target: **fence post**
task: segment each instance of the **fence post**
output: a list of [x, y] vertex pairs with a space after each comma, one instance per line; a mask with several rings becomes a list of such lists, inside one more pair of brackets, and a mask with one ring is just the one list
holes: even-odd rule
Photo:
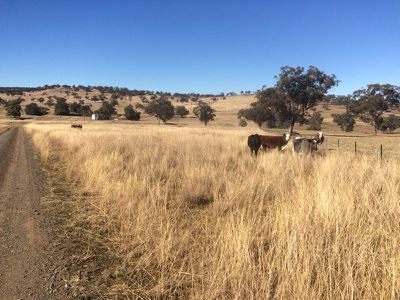
[[380, 148], [380, 157], [382, 163], [383, 157], [383, 146], [381, 143]]
[[354, 147], [355, 151], [355, 155], [357, 155], [357, 142], [355, 140], [355, 149]]
[[338, 138], [337, 144], [337, 148], [339, 151], [339, 140]]

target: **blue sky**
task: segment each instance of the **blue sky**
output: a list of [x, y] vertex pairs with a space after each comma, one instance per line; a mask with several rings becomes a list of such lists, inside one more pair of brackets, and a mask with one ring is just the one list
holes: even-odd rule
[[34, 0], [0, 0], [0, 86], [35, 86], [47, 84], [68, 84], [103, 85], [176, 92], [223, 92], [260, 89], [262, 85], [272, 86], [281, 66], [305, 66], [314, 65], [328, 73], [335, 73], [341, 82], [332, 92], [344, 95], [369, 83], [390, 83], [400, 85], [400, 0], [363, 1], [321, 0], [252, 1], [218, 0], [189, 1], [179, 0], [106, 1], [100, 0]]

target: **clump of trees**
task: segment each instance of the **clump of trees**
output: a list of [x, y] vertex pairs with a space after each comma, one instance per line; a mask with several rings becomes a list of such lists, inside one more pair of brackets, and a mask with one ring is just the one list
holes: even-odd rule
[[392, 135], [393, 131], [400, 127], [400, 117], [397, 116], [392, 114], [385, 118], [383, 118], [383, 120], [380, 126], [380, 130], [383, 132], [388, 132]]
[[151, 97], [153, 98], [152, 99], [146, 107], [145, 112], [150, 115], [155, 116], [159, 122], [159, 124], [161, 119], [164, 123], [173, 118], [175, 114], [175, 109], [171, 102], [164, 97], [156, 98]]
[[257, 101], [250, 104], [251, 107], [248, 109], [243, 109], [239, 110], [238, 114], [238, 118], [244, 118], [248, 120], [254, 121], [260, 127], [265, 123], [267, 127], [272, 128], [288, 128], [290, 125], [289, 120], [289, 116], [282, 110], [275, 110], [281, 98], [276, 88], [269, 88], [265, 89], [257, 95]]
[[322, 71], [315, 67], [311, 66], [306, 70], [302, 67], [295, 68], [286, 66], [281, 68], [281, 72], [278, 76], [276, 86], [272, 88], [264, 88], [256, 94], [257, 101], [251, 104], [251, 108], [239, 111], [238, 118], [242, 117], [255, 122], [260, 126], [265, 123], [269, 127], [290, 128], [291, 134], [296, 123], [301, 125], [305, 124], [309, 115], [308, 111], [316, 106], [319, 102], [323, 100], [329, 89], [335, 86], [338, 82], [335, 75], [327, 75]]
[[68, 106], [67, 102], [65, 98], [58, 97], [56, 100], [55, 106], [54, 107], [55, 111], [55, 115], [69, 115], [70, 113], [69, 104]]
[[186, 117], [189, 113], [189, 110], [186, 109], [185, 106], [177, 106], [175, 109], [175, 114], [181, 117], [182, 118]]
[[117, 113], [116, 110], [114, 103], [109, 102], [107, 101], [103, 101], [101, 106], [97, 111], [96, 109], [95, 113], [98, 114], [98, 119], [101, 120], [110, 120], [114, 114], [115, 115]]
[[400, 102], [400, 87], [387, 84], [382, 85], [380, 84], [370, 84], [366, 88], [358, 90], [353, 93], [353, 98], [348, 107], [349, 111], [358, 116], [364, 122], [370, 124], [374, 127], [375, 135], [377, 134], [384, 122], [383, 113], [392, 107], [398, 106]]
[[70, 104], [69, 105], [70, 114], [72, 115], [85, 116], [91, 116], [92, 112], [90, 105], [85, 105], [81, 102], [74, 102]]
[[48, 109], [44, 107], [40, 106], [39, 106], [35, 103], [31, 103], [25, 106], [25, 114], [29, 115], [33, 115], [40, 116], [45, 115], [48, 113]]
[[215, 116], [215, 110], [207, 103], [203, 101], [199, 101], [197, 106], [195, 108], [194, 106], [193, 112], [198, 119], [205, 124], [206, 127], [209, 121], [213, 121]]
[[126, 119], [129, 120], [136, 121], [140, 120], [140, 116], [141, 114], [140, 112], [135, 110], [131, 104], [130, 104], [124, 108], [125, 116]]
[[89, 116], [92, 114], [92, 110], [90, 106], [91, 105], [85, 105], [83, 101], [75, 102], [68, 104], [66, 99], [61, 97], [57, 97], [56, 102], [54, 106], [54, 111], [55, 115], [63, 115], [67, 116], [71, 115], [80, 116]]
[[333, 117], [333, 122], [337, 123], [340, 127], [342, 131], [346, 132], [350, 132], [353, 131], [355, 123], [355, 120], [354, 115], [349, 112], [345, 112], [347, 113], [339, 114], [334, 114]]

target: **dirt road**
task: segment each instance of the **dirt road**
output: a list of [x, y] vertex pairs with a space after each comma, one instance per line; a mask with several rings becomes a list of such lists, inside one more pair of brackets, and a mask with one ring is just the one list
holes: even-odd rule
[[56, 267], [56, 259], [52, 250], [49, 236], [42, 225], [42, 215], [39, 202], [43, 191], [42, 173], [34, 156], [33, 150], [28, 138], [22, 127], [12, 127], [7, 131], [0, 133], [0, 299], [63, 299], [64, 297], [55, 291], [53, 277]]

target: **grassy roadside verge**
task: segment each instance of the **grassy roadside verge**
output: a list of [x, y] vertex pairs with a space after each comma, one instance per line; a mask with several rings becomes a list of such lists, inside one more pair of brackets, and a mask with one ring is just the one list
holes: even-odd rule
[[[57, 271], [55, 275], [58, 282], [63, 282], [62, 286], [54, 286], [54, 288], [64, 289], [71, 299], [100, 299], [113, 297], [112, 286], [118, 286], [118, 279], [113, 270], [118, 263], [110, 248], [106, 246], [108, 235], [104, 227], [105, 222], [90, 203], [91, 198], [97, 195], [80, 192], [79, 182], [72, 180], [66, 176], [66, 161], [62, 154], [62, 145], [55, 140], [41, 141], [42, 145], [47, 151], [40, 153], [47, 174], [48, 194], [40, 200], [42, 206], [50, 218], [45, 221], [50, 228], [54, 239], [52, 243], [58, 253], [62, 253], [63, 268]], [[124, 298], [122, 293], [117, 298]]]

